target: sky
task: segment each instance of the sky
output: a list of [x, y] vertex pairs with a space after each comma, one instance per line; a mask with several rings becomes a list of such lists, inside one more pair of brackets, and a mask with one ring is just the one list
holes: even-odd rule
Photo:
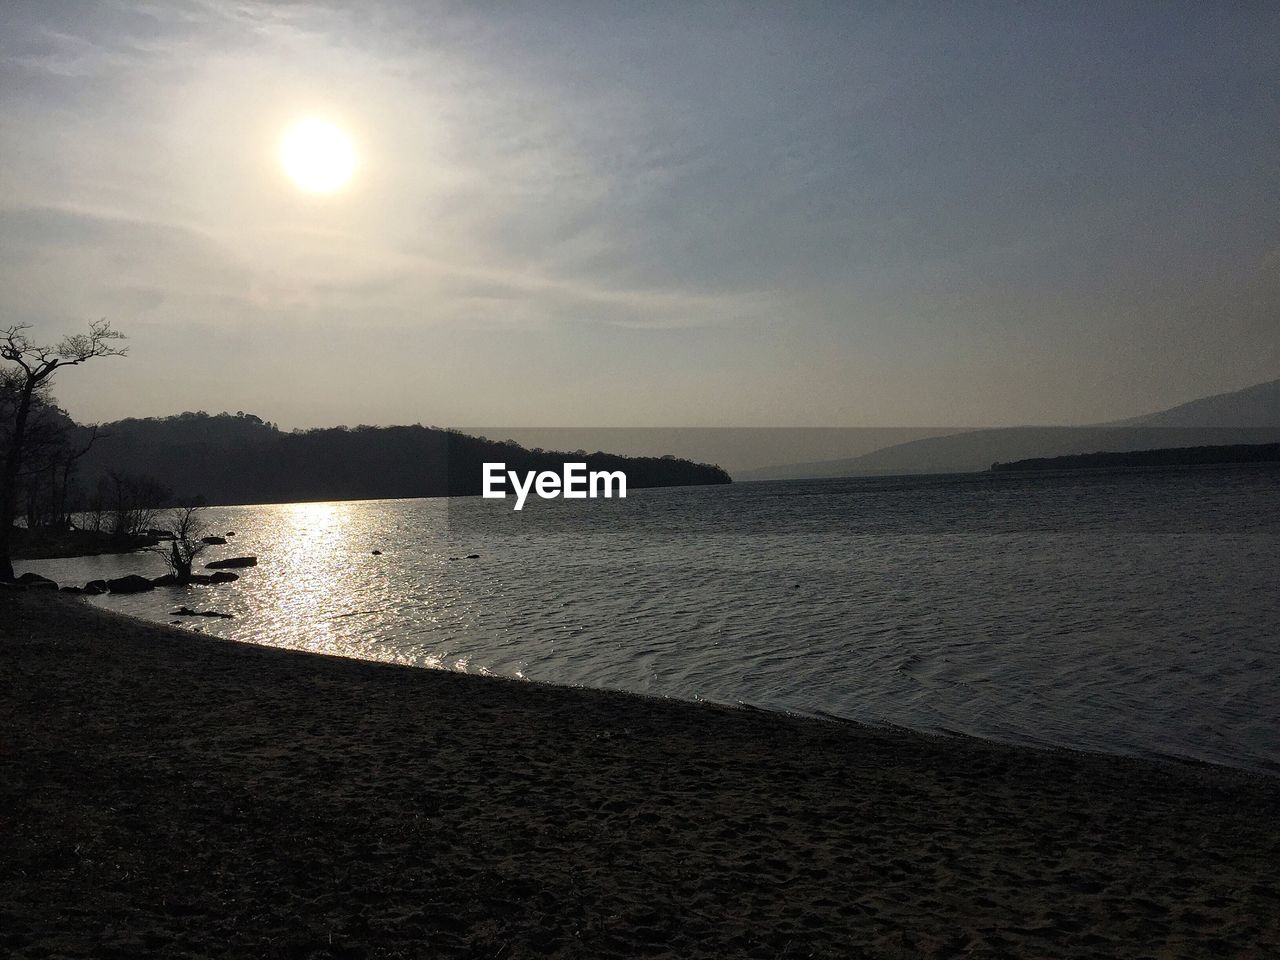
[[[27, 323], [46, 341], [105, 316], [130, 337], [130, 355], [61, 373], [55, 393], [79, 421], [241, 409], [287, 426], [406, 423], [553, 426], [967, 426], [1088, 423], [1122, 418], [1280, 376], [1280, 4], [497, 3], [6, 0], [0, 10], [0, 324]], [[347, 187], [325, 195], [302, 192], [279, 166], [278, 141], [293, 121], [321, 117], [349, 136], [357, 166]]]

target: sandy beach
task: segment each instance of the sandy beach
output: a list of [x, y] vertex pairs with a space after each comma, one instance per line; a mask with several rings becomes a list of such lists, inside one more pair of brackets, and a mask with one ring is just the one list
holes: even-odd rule
[[238, 645], [106, 614], [65, 596], [6, 592], [0, 602], [0, 951], [12, 957], [762, 957], [1263, 957], [1280, 955], [1280, 782], [1214, 768], [1012, 748], [738, 710], [410, 669]]

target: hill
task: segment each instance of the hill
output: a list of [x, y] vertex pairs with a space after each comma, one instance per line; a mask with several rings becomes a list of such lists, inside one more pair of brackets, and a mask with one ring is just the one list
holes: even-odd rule
[[1113, 423], [1075, 427], [1018, 427], [973, 430], [897, 443], [856, 457], [781, 465], [734, 474], [740, 480], [985, 471], [993, 463], [1094, 453], [1103, 450], [1120, 453], [1153, 449], [1271, 443], [1280, 440], [1280, 379], [1229, 393], [1206, 397], [1157, 412]]
[[1160, 411], [1111, 424], [1113, 426], [1213, 427], [1280, 427], [1280, 380], [1275, 380], [1236, 391], [1201, 398]]
[[526, 448], [512, 441], [495, 441], [435, 427], [412, 426], [333, 428], [286, 432], [254, 415], [200, 412], [161, 418], [129, 419], [101, 425], [98, 440], [79, 464], [79, 487], [90, 492], [111, 472], [152, 477], [182, 498], [201, 496], [209, 503], [224, 504], [479, 495], [483, 462], [504, 462], [510, 470], [560, 470], [564, 461], [587, 462], [589, 470], [623, 470], [630, 488], [728, 483], [729, 477], [721, 468], [672, 457], [625, 457], [602, 452], [562, 453]]

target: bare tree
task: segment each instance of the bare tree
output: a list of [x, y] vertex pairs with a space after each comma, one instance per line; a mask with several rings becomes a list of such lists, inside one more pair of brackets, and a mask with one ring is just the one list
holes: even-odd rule
[[53, 346], [35, 344], [29, 337], [29, 325], [21, 324], [0, 328], [0, 360], [15, 364], [17, 369], [9, 368], [13, 391], [11, 419], [0, 425], [6, 435], [0, 437], [4, 442], [4, 460], [0, 477], [0, 579], [13, 580], [10, 546], [19, 490], [19, 480], [25, 454], [28, 429], [33, 405], [38, 391], [49, 384], [54, 373], [61, 367], [78, 365], [96, 357], [125, 355], [126, 351], [115, 343], [125, 337], [104, 320], [90, 324], [88, 333], [69, 335]]
[[[55, 404], [47, 382], [36, 387], [31, 396], [22, 446], [22, 462], [18, 471], [19, 501], [23, 490], [27, 493], [28, 527], [43, 521], [45, 510], [62, 467], [69, 453], [68, 444], [74, 425], [70, 418]], [[8, 436], [5, 427], [14, 423], [26, 378], [24, 371], [16, 367], [0, 369], [0, 459], [8, 449]]]
[[25, 491], [27, 526], [33, 529], [40, 526], [70, 529], [73, 525], [70, 506], [74, 477], [79, 460], [88, 453], [98, 438], [98, 427], [91, 427], [84, 443], [72, 445], [74, 425], [64, 413], [55, 407], [59, 419], [50, 424], [48, 417], [37, 418], [34, 412], [28, 427], [24, 448], [24, 462], [19, 478], [25, 478]]
[[109, 507], [112, 513], [112, 532], [114, 536], [123, 539], [144, 535], [154, 526], [156, 514], [166, 502], [172, 502], [172, 492], [160, 482], [152, 477], [119, 473], [113, 470], [109, 472], [107, 479], [110, 492]]
[[184, 585], [190, 581], [194, 559], [209, 546], [202, 539], [208, 528], [197, 512], [202, 508], [196, 506], [186, 506], [173, 509], [169, 516], [169, 531], [173, 537], [170, 541], [156, 545], [150, 549], [162, 557], [179, 583]]
[[96, 489], [87, 498], [81, 516], [83, 528], [99, 534], [104, 531], [104, 525], [108, 515], [108, 479], [104, 476], [99, 476]]

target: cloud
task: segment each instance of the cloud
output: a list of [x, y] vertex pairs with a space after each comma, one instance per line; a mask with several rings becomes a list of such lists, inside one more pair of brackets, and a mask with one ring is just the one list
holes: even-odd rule
[[[1275, 349], [1259, 319], [1275, 308], [1275, 289], [1231, 272], [1276, 247], [1273, 176], [1280, 152], [1270, 132], [1275, 69], [1258, 37], [1280, 22], [1276, 12], [1207, 10], [1142, 16], [1098, 9], [1049, 16], [978, 9], [836, 8], [799, 12], [728, 7], [483, 6], [386, 0], [369, 4], [206, 1], [50, 3], [17, 6], [0, 39], [0, 256], [0, 309], [38, 319], [111, 311], [199, 338], [213, 325], [283, 342], [308, 328], [354, 331], [384, 345], [436, 336], [478, 351], [495, 349], [489, 336], [536, 337], [566, 366], [575, 355], [607, 381], [643, 393], [645, 375], [667, 377], [660, 344], [716, 367], [721, 390], [709, 399], [696, 383], [663, 382], [668, 401], [746, 410], [750, 383], [798, 376], [819, 409], [838, 417], [871, 401], [869, 383], [916, 410], [918, 397], [965, 394], [966, 421], [981, 422], [985, 378], [1059, 354], [1115, 383], [1096, 398], [1127, 414], [1126, 384], [1149, 363], [1142, 346], [1156, 330], [1170, 335], [1160, 362], [1189, 376], [1227, 377]], [[310, 111], [332, 116], [353, 134], [362, 162], [351, 190], [323, 201], [297, 195], [275, 168], [274, 139], [285, 122]], [[1230, 350], [1206, 359], [1190, 305], [1224, 324]], [[1080, 419], [1105, 419], [1110, 410], [1075, 405]], [[923, 421], [944, 422], [951, 400]], [[1026, 401], [1049, 409], [1048, 393]]]

